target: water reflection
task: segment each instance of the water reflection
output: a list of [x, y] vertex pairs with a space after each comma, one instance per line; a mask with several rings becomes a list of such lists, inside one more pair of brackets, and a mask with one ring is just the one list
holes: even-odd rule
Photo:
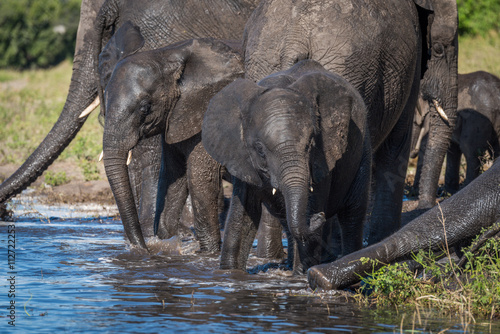
[[[153, 255], [130, 249], [125, 242], [120, 221], [86, 212], [94, 218], [59, 208], [35, 208], [44, 217], [31, 218], [22, 211], [16, 212], [16, 328], [22, 332], [52, 333], [57, 332], [116, 332], [135, 333], [164, 332], [209, 333], [302, 332], [313, 333], [336, 332], [369, 333], [394, 333], [403, 328], [409, 332], [464, 332], [459, 319], [438, 317], [437, 313], [420, 312], [418, 318], [413, 311], [406, 313], [393, 310], [375, 310], [349, 302], [346, 295], [340, 292], [319, 294], [308, 290], [305, 277], [293, 277], [280, 269], [270, 269], [266, 273], [252, 274], [218, 270], [218, 257], [197, 254], [195, 240], [150, 241]], [[6, 283], [2, 283], [0, 293], [1, 309], [0, 328], [10, 329], [5, 305], [9, 303]], [[0, 222], [0, 246], [6, 250], [8, 223]], [[490, 333], [489, 324], [469, 326], [468, 332]], [[3, 255], [1, 281], [5, 282], [6, 255]], [[262, 260], [251, 257], [252, 265], [263, 264]]]

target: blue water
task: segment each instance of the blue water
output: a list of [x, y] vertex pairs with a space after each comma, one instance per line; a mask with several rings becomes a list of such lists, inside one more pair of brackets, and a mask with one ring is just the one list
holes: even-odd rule
[[[90, 333], [94, 332], [133, 333], [179, 332], [184, 333], [265, 333], [270, 332], [293, 333], [322, 333], [327, 332], [360, 333], [437, 333], [444, 330], [448, 333], [491, 333], [500, 332], [500, 324], [486, 322], [465, 326], [459, 317], [440, 317], [438, 313], [424, 310], [401, 312], [394, 309], [378, 310], [350, 302], [340, 293], [316, 293], [307, 288], [305, 277], [294, 277], [278, 269], [254, 275], [238, 272], [219, 271], [217, 256], [203, 256], [196, 253], [196, 242], [190, 239], [149, 242], [154, 255], [143, 254], [130, 248], [125, 241], [121, 221], [105, 217], [108, 209], [97, 207], [78, 208], [66, 206], [51, 207], [35, 205], [29, 207], [18, 205], [15, 211], [14, 223], [0, 222], [0, 332], [41, 333]], [[7, 250], [9, 226], [15, 224], [15, 263], [12, 271], [8, 267]], [[15, 300], [15, 327], [10, 326], [7, 308], [11, 300]], [[15, 275], [15, 298], [8, 298], [10, 285], [7, 279]], [[261, 264], [263, 260], [252, 257], [251, 265]]]

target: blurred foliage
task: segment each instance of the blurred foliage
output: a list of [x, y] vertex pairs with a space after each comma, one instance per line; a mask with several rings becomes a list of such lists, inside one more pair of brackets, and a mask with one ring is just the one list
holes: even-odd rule
[[66, 58], [73, 56], [76, 40], [76, 34], [79, 22], [80, 6], [80, 0], [1, 0], [0, 5], [0, 67], [5, 68], [27, 69], [36, 67], [44, 68], [57, 64]]
[[500, 28], [500, 0], [457, 0], [458, 11], [459, 15], [459, 35], [480, 35], [485, 36], [489, 31], [493, 30], [498, 32]]

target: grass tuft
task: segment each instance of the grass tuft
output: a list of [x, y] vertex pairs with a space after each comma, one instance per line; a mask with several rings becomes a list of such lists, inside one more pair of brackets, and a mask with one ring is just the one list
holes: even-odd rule
[[[363, 280], [362, 285], [357, 294], [357, 298], [364, 303], [384, 306], [428, 308], [435, 308], [449, 315], [457, 313], [474, 322], [476, 317], [491, 319], [500, 319], [500, 244], [500, 240], [498, 236], [483, 239], [480, 246], [475, 248], [475, 243], [464, 251], [463, 260], [459, 262], [453, 261], [446, 245], [441, 252], [436, 253], [421, 251], [413, 256], [413, 261], [392, 264], [379, 269]], [[377, 260], [365, 259], [361, 261], [377, 264]], [[498, 233], [500, 225], [496, 223], [494, 227]], [[444, 256], [443, 260], [438, 260]]]

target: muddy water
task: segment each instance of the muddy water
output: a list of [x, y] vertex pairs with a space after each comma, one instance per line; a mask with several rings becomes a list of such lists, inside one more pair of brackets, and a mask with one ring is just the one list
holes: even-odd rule
[[[276, 268], [258, 274], [234, 273], [217, 270], [219, 257], [196, 254], [196, 242], [190, 239], [182, 240], [176, 238], [166, 241], [148, 241], [154, 255], [147, 255], [131, 249], [125, 241], [121, 221], [106, 217], [114, 213], [112, 208], [97, 206], [77, 207], [65, 206], [51, 207], [16, 203], [15, 207], [15, 223], [0, 222], [0, 299], [1, 305], [0, 332], [46, 333], [67, 332], [75, 333], [106, 332], [141, 333], [159, 332], [202, 333], [314, 332], [390, 333], [404, 331], [414, 333], [447, 331], [457, 333], [465, 332], [461, 318], [440, 318], [434, 311], [418, 311], [376, 310], [351, 302], [341, 293], [316, 293], [307, 288], [305, 277], [294, 277]], [[15, 229], [15, 262], [9, 269], [7, 254], [7, 243]], [[468, 325], [467, 332], [488, 333], [492, 324]], [[8, 306], [15, 300], [15, 327], [11, 327]], [[8, 297], [9, 290], [14, 276], [15, 297]], [[263, 264], [262, 260], [252, 256], [250, 261], [253, 266]]]

